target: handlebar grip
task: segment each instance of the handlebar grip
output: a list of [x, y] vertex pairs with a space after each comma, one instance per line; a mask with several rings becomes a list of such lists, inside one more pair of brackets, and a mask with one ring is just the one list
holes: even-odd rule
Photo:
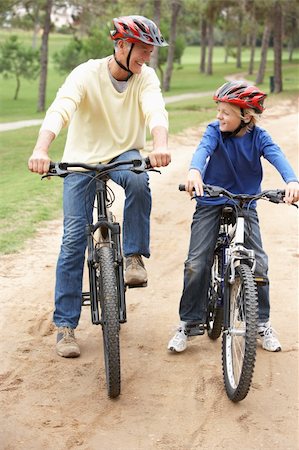
[[144, 160], [145, 164], [145, 168], [148, 169], [152, 168], [150, 161], [150, 158], [147, 156]]

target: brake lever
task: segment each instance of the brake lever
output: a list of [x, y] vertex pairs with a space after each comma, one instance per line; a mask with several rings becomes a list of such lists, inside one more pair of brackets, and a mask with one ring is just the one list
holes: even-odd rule
[[223, 188], [222, 188], [215, 186], [208, 185], [204, 185], [204, 190], [208, 195], [210, 197], [220, 197], [223, 192]]
[[138, 162], [140, 161], [140, 164], [137, 166], [135, 166], [129, 170], [133, 171], [135, 173], [139, 174], [145, 172], [150, 172], [148, 171], [155, 172], [162, 174], [160, 173], [162, 172], [158, 170], [152, 167], [151, 167], [149, 158], [147, 156], [146, 158], [141, 160], [137, 160]]
[[55, 163], [51, 162], [50, 165], [49, 171], [46, 174], [42, 175], [41, 179], [57, 176], [64, 177], [66, 177], [70, 172], [66, 170], [66, 166], [64, 166], [64, 163], [60, 163], [56, 162]]

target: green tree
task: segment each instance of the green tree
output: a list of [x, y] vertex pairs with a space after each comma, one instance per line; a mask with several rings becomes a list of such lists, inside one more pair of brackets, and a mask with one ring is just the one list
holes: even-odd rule
[[63, 47], [59, 52], [54, 52], [53, 59], [55, 67], [62, 75], [69, 72], [75, 67], [84, 61], [83, 50], [83, 41], [75, 36], [68, 44], [68, 45]]
[[86, 60], [100, 58], [107, 56], [112, 53], [113, 44], [106, 31], [95, 27], [90, 31], [90, 35], [88, 37], [81, 39], [75, 36], [61, 51], [54, 54], [54, 61], [56, 69], [61, 73], [68, 73], [78, 65]]
[[37, 77], [40, 69], [39, 64], [39, 52], [20, 43], [18, 38], [16, 35], [12, 35], [4, 41], [4, 42], [0, 47], [0, 73], [3, 73], [4, 78], [15, 77], [16, 81], [16, 88], [14, 96], [14, 100], [17, 100], [21, 84], [21, 78], [32, 79]]

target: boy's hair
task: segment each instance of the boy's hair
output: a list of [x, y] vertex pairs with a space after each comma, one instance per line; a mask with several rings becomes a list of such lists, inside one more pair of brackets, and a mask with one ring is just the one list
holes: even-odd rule
[[253, 128], [254, 124], [255, 126], [257, 122], [261, 117], [261, 114], [257, 114], [253, 109], [246, 109], [242, 111], [245, 117], [245, 115], [250, 115], [251, 117], [251, 119], [247, 127], [247, 129], [248, 131]]
[[232, 104], [230, 104], [230, 106], [235, 112], [240, 119], [243, 120], [246, 115], [250, 115], [251, 117], [250, 121], [246, 127], [247, 131], [250, 131], [260, 118], [261, 116], [261, 114], [257, 114], [252, 108], [248, 108], [244, 109], [239, 107], [239, 106]]

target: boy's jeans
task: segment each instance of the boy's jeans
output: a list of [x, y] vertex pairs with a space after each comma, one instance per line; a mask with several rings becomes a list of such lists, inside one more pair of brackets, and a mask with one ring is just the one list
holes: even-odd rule
[[[191, 229], [191, 234], [188, 258], [185, 263], [184, 278], [184, 286], [179, 308], [180, 320], [188, 322], [193, 322], [206, 323], [207, 294], [210, 276], [210, 270], [213, 260], [213, 251], [217, 239], [220, 223], [220, 219], [221, 205], [213, 206], [206, 206], [198, 205], [194, 214]], [[268, 259], [262, 247], [260, 231], [258, 218], [256, 210], [246, 211], [245, 224], [245, 247], [255, 250], [256, 264], [255, 275], [264, 276], [268, 281]], [[269, 284], [262, 286], [258, 286], [259, 322], [267, 322], [270, 313], [269, 292]]]
[[[57, 264], [56, 275], [55, 300], [54, 322], [58, 327], [65, 326], [76, 328], [80, 318], [82, 298], [82, 281], [87, 241], [86, 236], [86, 223], [91, 221], [95, 194], [95, 183], [92, 183], [87, 187], [91, 180], [90, 176], [79, 174], [68, 175], [64, 180], [63, 206], [64, 216], [64, 230], [61, 248]], [[124, 188], [126, 197], [124, 206], [123, 227], [123, 251], [125, 256], [139, 254], [150, 257], [149, 240], [151, 201], [151, 196], [148, 173], [136, 174], [127, 170], [110, 172], [109, 177]], [[138, 150], [129, 150], [113, 160], [125, 160], [141, 158]], [[122, 170], [127, 166], [121, 166]]]

